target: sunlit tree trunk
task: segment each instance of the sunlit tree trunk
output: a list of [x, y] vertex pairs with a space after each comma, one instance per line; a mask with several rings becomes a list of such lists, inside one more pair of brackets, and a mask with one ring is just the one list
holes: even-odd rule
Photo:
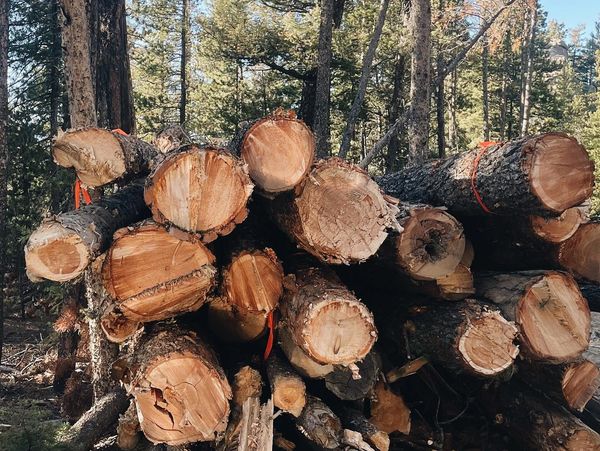
[[181, 49], [180, 72], [180, 94], [179, 117], [179, 122], [183, 125], [186, 121], [187, 94], [188, 88], [188, 82], [187, 77], [190, 45], [189, 41], [190, 19], [190, 0], [182, 0], [182, 14], [181, 37]]
[[331, 76], [332, 46], [333, 19], [334, 13], [334, 0], [322, 0], [319, 33], [317, 64], [316, 86], [315, 90], [314, 127], [316, 142], [317, 155], [322, 158], [330, 155], [330, 98]]
[[520, 133], [522, 137], [527, 134], [529, 130], [529, 124], [531, 103], [531, 88], [533, 73], [533, 63], [536, 25], [537, 19], [537, 0], [535, 5], [529, 14], [529, 22], [526, 28], [527, 34], [523, 47], [522, 70], [522, 83], [521, 94], [520, 117]]
[[6, 238], [7, 218], [6, 212], [8, 211], [7, 196], [7, 185], [8, 179], [7, 174], [8, 158], [9, 158], [7, 137], [8, 125], [8, 30], [9, 23], [8, 18], [9, 9], [8, 4], [8, 0], [0, 0], [0, 213], [0, 329], [0, 364], [2, 361], [2, 355], [4, 331], [3, 329], [4, 321], [5, 277], [7, 261], [7, 242]]

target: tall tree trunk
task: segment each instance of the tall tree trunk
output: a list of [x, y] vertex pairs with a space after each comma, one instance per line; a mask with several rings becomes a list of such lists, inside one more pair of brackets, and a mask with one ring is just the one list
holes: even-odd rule
[[507, 139], [507, 121], [508, 99], [508, 93], [509, 83], [508, 74], [511, 51], [511, 35], [509, 30], [506, 35], [504, 41], [502, 73], [500, 109], [500, 141]]
[[[438, 154], [439, 158], [445, 157], [445, 146], [446, 148], [445, 135], [445, 76], [444, 78], [445, 65], [441, 43], [438, 43], [436, 65], [437, 72], [436, 95], [436, 110], [437, 132], [437, 138]], [[441, 17], [444, 12], [444, 0], [439, 0], [439, 13]]]
[[182, 0], [182, 14], [181, 37], [181, 48], [180, 71], [180, 94], [179, 117], [179, 122], [182, 126], [186, 121], [187, 93], [188, 88], [187, 69], [189, 58], [190, 45], [189, 42], [190, 18], [190, 0]]
[[6, 236], [7, 218], [5, 212], [8, 212], [7, 197], [7, 187], [8, 179], [7, 175], [8, 151], [7, 133], [8, 129], [8, 30], [9, 23], [8, 18], [9, 9], [8, 0], [0, 0], [0, 210], [3, 214], [0, 214], [0, 363], [2, 360], [2, 355], [4, 331], [4, 318], [5, 278], [7, 259], [7, 251], [6, 247], [7, 243]]
[[449, 109], [449, 117], [450, 121], [449, 126], [449, 147], [455, 151], [459, 148], [458, 137], [457, 105], [458, 78], [456, 69], [451, 74], [450, 94]]
[[[394, 71], [394, 86], [392, 95], [388, 127], [393, 126], [400, 117], [403, 102], [404, 88], [404, 74], [406, 67], [406, 57], [403, 53], [397, 56]], [[400, 142], [399, 133], [394, 133], [390, 139], [388, 147], [388, 151], [386, 157], [386, 173], [394, 172], [399, 169], [400, 147]]]
[[483, 36], [482, 61], [482, 86], [483, 108], [483, 132], [485, 141], [489, 141], [490, 139], [489, 105], [489, 86], [488, 82], [489, 68], [489, 46], [487, 37]]
[[532, 10], [529, 14], [529, 23], [527, 27], [527, 36], [523, 47], [522, 70], [522, 83], [521, 94], [520, 117], [520, 133], [522, 137], [528, 134], [529, 126], [531, 87], [533, 72], [533, 56], [535, 41], [535, 35], [537, 19], [537, 0]]
[[381, 4], [378, 17], [368, 49], [364, 56], [361, 74], [355, 98], [351, 107], [346, 127], [343, 135], [338, 157], [342, 158], [346, 158], [354, 132], [356, 122], [360, 113], [361, 108], [366, 92], [367, 85], [372, 65], [382, 32], [389, 4], [389, 0], [381, 0]]
[[307, 71], [302, 79], [302, 88], [301, 99], [298, 116], [310, 127], [314, 129], [315, 119], [315, 107], [316, 85], [317, 69], [314, 68]]
[[422, 162], [428, 157], [429, 118], [430, 59], [431, 53], [431, 7], [430, 0], [412, 0], [411, 11], [411, 31], [413, 42], [411, 58], [411, 86], [410, 93], [411, 109], [408, 122], [409, 158], [413, 162]]
[[56, 136], [58, 130], [59, 108], [61, 95], [60, 72], [59, 68], [61, 60], [61, 47], [60, 30], [58, 14], [58, 0], [51, 0], [51, 52], [51, 63], [49, 75], [50, 101], [50, 136]]
[[334, 8], [334, 0], [322, 0], [319, 32], [317, 69], [315, 98], [314, 121], [314, 130], [316, 137], [317, 156], [321, 158], [326, 157], [330, 154], [330, 98], [331, 76], [332, 44], [332, 39]]

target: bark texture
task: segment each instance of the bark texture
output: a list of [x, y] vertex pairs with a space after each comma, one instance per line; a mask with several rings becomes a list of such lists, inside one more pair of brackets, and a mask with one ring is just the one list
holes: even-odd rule
[[0, 364], [2, 360], [2, 355], [4, 332], [3, 326], [4, 322], [5, 275], [6, 269], [6, 248], [7, 244], [6, 237], [7, 218], [4, 212], [8, 211], [7, 185], [8, 181], [7, 173], [8, 159], [9, 158], [7, 137], [8, 127], [8, 34], [9, 21], [8, 18], [9, 11], [8, 0], [1, 0], [0, 3], [0, 209], [3, 213], [0, 217]]
[[317, 67], [314, 102], [314, 129], [316, 140], [317, 157], [322, 158], [330, 156], [330, 104], [332, 45], [334, 6], [334, 0], [323, 0], [321, 7], [317, 56]]
[[349, 367], [338, 366], [331, 372], [325, 376], [325, 384], [328, 390], [334, 394], [338, 399], [349, 401], [355, 401], [363, 399], [370, 393], [379, 377], [381, 366], [380, 358], [375, 351], [371, 351], [364, 359]]
[[301, 415], [296, 420], [296, 426], [309, 440], [318, 446], [325, 449], [336, 449], [341, 445], [342, 433], [341, 421], [329, 407], [319, 399], [310, 395]]

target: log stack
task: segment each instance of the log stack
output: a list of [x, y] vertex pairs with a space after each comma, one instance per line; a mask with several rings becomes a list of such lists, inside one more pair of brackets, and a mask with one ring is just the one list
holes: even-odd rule
[[589, 309], [600, 307], [600, 221], [589, 219], [584, 206], [593, 189], [593, 166], [584, 148], [567, 134], [550, 133], [462, 153], [374, 179], [365, 170], [337, 158], [314, 161], [315, 142], [310, 129], [291, 112], [280, 111], [242, 126], [228, 148], [191, 144], [181, 130], [164, 130], [153, 146], [122, 133], [94, 128], [69, 131], [56, 138], [52, 152], [57, 163], [75, 169], [82, 184], [93, 187], [115, 184], [121, 188], [93, 204], [46, 219], [30, 237], [25, 249], [27, 270], [31, 280], [76, 281], [86, 268], [103, 289], [102, 309], [89, 313], [121, 351], [111, 370], [132, 399], [119, 421], [117, 445], [126, 450], [138, 446], [139, 430], [150, 442], [176, 446], [199, 442], [218, 450], [324, 449], [369, 451], [476, 448], [472, 439], [485, 429], [507, 449], [600, 449], [600, 436], [591, 428], [600, 425], [600, 321]]

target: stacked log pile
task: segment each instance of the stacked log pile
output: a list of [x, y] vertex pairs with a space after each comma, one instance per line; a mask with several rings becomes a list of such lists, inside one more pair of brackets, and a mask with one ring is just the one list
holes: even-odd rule
[[116, 443], [122, 449], [139, 449], [144, 440], [174, 446], [203, 442], [217, 450], [324, 449], [378, 450], [476, 448], [483, 423], [491, 428], [487, 449], [600, 450], [600, 377], [600, 320], [589, 309], [600, 307], [600, 221], [590, 220], [583, 205], [593, 192], [593, 166], [586, 151], [571, 137], [553, 132], [463, 153], [374, 179], [357, 166], [336, 158], [314, 161], [315, 143], [311, 132], [293, 113], [281, 111], [242, 126], [228, 149], [190, 144], [184, 132], [158, 136], [153, 146], [135, 138], [95, 128], [65, 132], [55, 139], [53, 154], [58, 164], [74, 168], [81, 182], [89, 186], [122, 185], [116, 192], [91, 205], [44, 220], [25, 247], [28, 274], [32, 280], [76, 281], [85, 270], [101, 286], [102, 310], [89, 312], [101, 325], [108, 346], [119, 346], [120, 355], [110, 371], [132, 400], [128, 410], [121, 401]]

